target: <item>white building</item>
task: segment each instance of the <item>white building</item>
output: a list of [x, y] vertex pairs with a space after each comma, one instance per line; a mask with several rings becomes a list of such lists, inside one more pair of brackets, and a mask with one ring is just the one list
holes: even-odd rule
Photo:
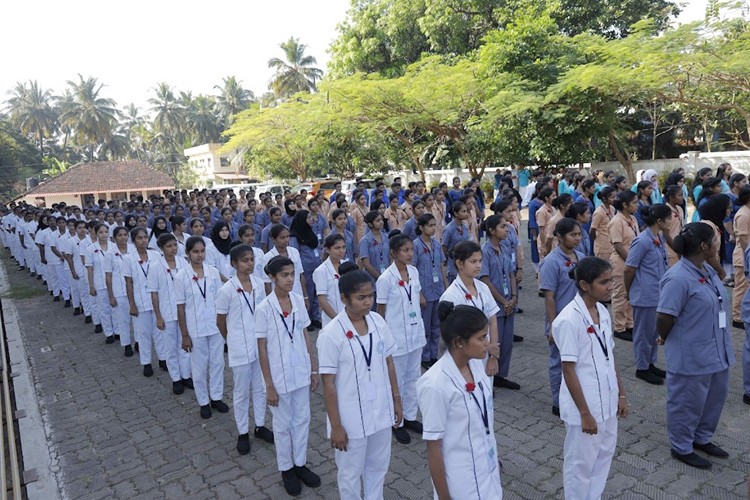
[[186, 149], [183, 152], [187, 158], [188, 164], [195, 172], [199, 179], [199, 185], [204, 186], [218, 186], [224, 184], [236, 184], [249, 182], [250, 178], [242, 166], [236, 165], [232, 165], [231, 158], [231, 154], [225, 153], [219, 155], [219, 150], [224, 145], [217, 143], [208, 143]]

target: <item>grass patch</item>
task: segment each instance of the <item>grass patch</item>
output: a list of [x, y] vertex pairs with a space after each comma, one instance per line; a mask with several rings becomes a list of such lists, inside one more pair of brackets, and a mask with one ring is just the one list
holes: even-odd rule
[[17, 300], [28, 299], [45, 295], [47, 292], [46, 288], [38, 286], [17, 285], [13, 285], [9, 291], [1, 297], [3, 298]]

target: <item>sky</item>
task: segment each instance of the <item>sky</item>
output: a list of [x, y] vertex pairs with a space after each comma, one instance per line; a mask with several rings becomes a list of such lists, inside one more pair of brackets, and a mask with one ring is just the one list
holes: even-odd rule
[[[68, 80], [77, 80], [77, 74], [96, 77], [104, 86], [101, 95], [115, 99], [120, 108], [132, 102], [144, 108], [157, 83], [166, 81], [177, 90], [190, 90], [194, 95], [215, 93], [214, 85], [221, 85], [222, 78], [233, 75], [257, 95], [266, 91], [272, 72], [266, 65], [271, 57], [284, 58], [278, 44], [293, 36], [308, 46], [307, 53], [316, 57], [319, 67], [325, 69], [329, 58], [327, 50], [337, 34], [336, 25], [344, 20], [351, 0], [213, 0], [209, 2], [192, 0], [130, 0], [126, 2], [93, 0], [37, 0], [32, 2], [4, 1], [0, 7], [0, 17], [6, 21], [0, 31], [0, 46], [4, 47], [0, 75], [0, 102], [7, 98], [6, 93], [20, 81], [37, 80], [41, 86], [59, 94]], [[707, 0], [688, 0], [678, 22], [687, 22], [703, 18]]]

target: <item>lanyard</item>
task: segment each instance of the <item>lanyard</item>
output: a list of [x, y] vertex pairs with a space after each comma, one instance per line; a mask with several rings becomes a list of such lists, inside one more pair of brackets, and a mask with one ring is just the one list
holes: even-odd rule
[[434, 245], [432, 249], [427, 246], [427, 245], [422, 238], [418, 238], [421, 243], [424, 249], [430, 256], [430, 260], [433, 270], [434, 270], [436, 266], [435, 263], [435, 256]]
[[[251, 313], [253, 315], [255, 314], [255, 310], [250, 301], [248, 300], [247, 295], [245, 291], [242, 287], [240, 284], [240, 286], [241, 294]], [[255, 301], [255, 289], [254, 287], [251, 293], [252, 293], [252, 302], [254, 305]]]
[[607, 361], [609, 361], [608, 351], [608, 347], [606, 345], [606, 337], [603, 331], [602, 333], [602, 337], [604, 337], [604, 342], [599, 336], [596, 328], [592, 324], [590, 327], [593, 331], [593, 336], [594, 334], [604, 354]]
[[477, 384], [482, 394], [483, 408], [480, 404], [476, 396], [473, 391], [470, 394], [476, 405], [480, 413], [485, 430], [487, 435], [491, 434], [490, 433], [489, 428], [489, 423], [487, 406], [482, 383], [480, 382]]
[[[396, 276], [391, 269], [391, 273], [397, 280], [398, 285], [399, 283], [399, 288], [403, 288], [407, 296], [409, 303], [412, 304], [412, 296], [411, 281], [410, 276], [406, 281], [402, 280], [400, 276]], [[403, 283], [403, 286], [400, 284]], [[408, 275], [408, 269], [407, 272]]]
[[150, 266], [150, 262], [148, 262], [145, 271], [142, 264], [140, 263], [143, 261], [139, 261], [139, 266], [145, 278], [146, 277], [147, 279]]
[[[458, 283], [458, 278], [454, 281], [458, 287], [464, 292], [465, 296], [468, 300], [471, 300], [472, 306], [477, 307], [473, 297], [462, 285]], [[478, 287], [477, 290], [477, 295], [480, 300], [481, 304], [480, 310], [484, 311], [483, 307], [484, 305], [483, 298], [480, 293]]]
[[294, 339], [294, 335], [295, 325], [296, 321], [294, 313], [292, 313], [292, 325], [291, 332], [286, 322], [283, 314], [279, 314], [280, 317], [283, 323], [287, 333], [290, 339], [290, 341], [293, 345]]
[[355, 337], [357, 340], [364, 356], [368, 371], [369, 372], [371, 368], [372, 355], [373, 347], [373, 334], [371, 333], [367, 336], [369, 336], [369, 352], [365, 350], [364, 344], [361, 341], [358, 334]]
[[203, 288], [201, 288], [199, 281], [199, 277], [198, 279], [195, 275], [193, 279], [194, 281], [198, 287], [202, 297], [203, 297], [204, 301], [205, 304], [206, 300], [206, 291], [207, 287], [206, 282], [206, 278], [204, 275], [203, 282]]

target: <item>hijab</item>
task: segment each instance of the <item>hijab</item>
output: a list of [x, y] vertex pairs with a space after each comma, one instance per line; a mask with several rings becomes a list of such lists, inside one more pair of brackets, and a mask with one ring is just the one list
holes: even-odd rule
[[[152, 231], [149, 240], [153, 239], [158, 241], [159, 236], [166, 233], [169, 233], [167, 221], [165, 217], [161, 216], [155, 217], [152, 227]], [[157, 224], [160, 220], [165, 222], [165, 229], [159, 229]]]
[[291, 236], [295, 237], [300, 244], [303, 244], [311, 248], [317, 248], [319, 244], [318, 239], [311, 226], [307, 223], [307, 219], [309, 212], [305, 210], [300, 210], [295, 214], [290, 226], [290, 232]]
[[295, 201], [292, 199], [288, 199], [284, 201], [284, 209], [286, 213], [289, 217], [295, 217], [295, 216], [298, 212], [297, 210], [293, 210], [289, 208], [289, 205]]
[[226, 239], [221, 238], [219, 232], [226, 227], [229, 231], [229, 227], [227, 223], [222, 221], [220, 221], [213, 225], [210, 238], [217, 250], [224, 255], [228, 255], [230, 251], [231, 247], [231, 239], [229, 235]]

